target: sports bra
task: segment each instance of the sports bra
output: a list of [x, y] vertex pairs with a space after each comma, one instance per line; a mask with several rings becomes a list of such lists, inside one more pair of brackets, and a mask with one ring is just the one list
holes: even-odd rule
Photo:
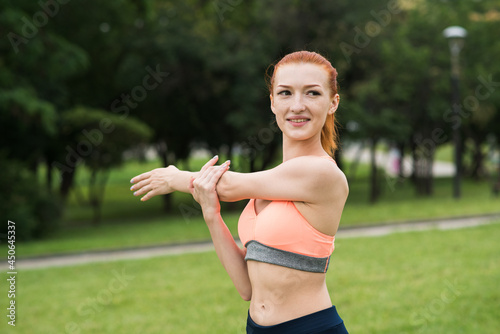
[[[278, 200], [272, 201], [257, 215], [255, 209], [255, 199], [250, 199], [239, 218], [238, 225], [238, 233], [241, 241], [247, 250], [245, 260], [251, 260], [273, 264], [303, 271], [325, 273], [328, 268], [330, 257], [334, 249], [335, 236], [330, 236], [319, 231], [312, 226], [298, 210], [293, 201], [282, 201]], [[331, 157], [325, 157], [333, 161]]]

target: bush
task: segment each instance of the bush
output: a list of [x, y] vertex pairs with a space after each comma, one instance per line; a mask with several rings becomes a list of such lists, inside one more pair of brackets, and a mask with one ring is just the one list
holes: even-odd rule
[[[60, 200], [50, 194], [50, 191], [40, 186], [36, 178], [30, 173], [19, 163], [2, 159], [0, 162], [0, 182], [4, 190], [0, 194], [0, 210], [6, 219], [16, 223], [16, 240], [27, 240], [41, 238], [52, 232], [59, 226], [62, 210], [62, 206]], [[7, 234], [7, 221], [3, 221], [0, 228], [0, 233]]]

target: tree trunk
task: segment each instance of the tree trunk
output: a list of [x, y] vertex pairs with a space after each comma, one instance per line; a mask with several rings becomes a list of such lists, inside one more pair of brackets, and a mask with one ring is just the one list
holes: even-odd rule
[[424, 184], [425, 184], [424, 195], [429, 196], [433, 195], [433, 172], [434, 154], [434, 150], [431, 155], [427, 157], [427, 166]]
[[417, 146], [415, 149], [414, 174], [416, 191], [418, 195], [429, 196], [433, 195], [433, 164], [435, 149], [435, 147], [421, 147]]
[[399, 170], [398, 174], [398, 177], [400, 180], [404, 178], [404, 157], [405, 143], [403, 142], [399, 142], [401, 143], [397, 143], [397, 149], [399, 150], [400, 156], [398, 170]]
[[38, 169], [39, 165], [37, 160], [34, 161], [28, 164], [28, 170], [32, 173], [35, 178], [37, 177]]
[[497, 180], [493, 182], [493, 184], [492, 191], [496, 198], [500, 193], [500, 161], [498, 161], [497, 164], [498, 175], [497, 176]]
[[46, 186], [49, 192], [52, 193], [52, 185], [53, 181], [52, 170], [52, 163], [51, 159], [47, 158], [46, 159]]
[[70, 190], [73, 185], [75, 173], [76, 173], [76, 165], [75, 168], [68, 169], [67, 171], [61, 171], [61, 175], [60, 192], [61, 197], [64, 202], [66, 201]]
[[410, 178], [411, 182], [416, 186], [417, 186], [417, 165], [418, 161], [417, 146], [415, 142], [414, 137], [412, 137], [410, 143], [410, 147], [412, 159], [412, 170]]
[[89, 202], [91, 206], [93, 211], [93, 215], [92, 224], [95, 226], [100, 225], [102, 218], [102, 206], [104, 199], [105, 191], [107, 182], [109, 175], [109, 171], [103, 171], [102, 176], [100, 182], [98, 176], [98, 170], [92, 170], [91, 174], [91, 178], [89, 180]]
[[483, 143], [483, 138], [478, 138], [480, 137], [476, 135], [472, 137], [474, 144], [474, 149], [471, 153], [472, 157], [472, 161], [470, 169], [470, 176], [476, 181], [481, 179], [485, 175], [484, 168], [484, 158], [485, 156], [482, 151], [481, 147]]
[[99, 225], [101, 220], [100, 205], [96, 188], [97, 176], [97, 171], [92, 169], [91, 174], [88, 185], [89, 197], [89, 203], [92, 209], [93, 213], [92, 224], [95, 226]]

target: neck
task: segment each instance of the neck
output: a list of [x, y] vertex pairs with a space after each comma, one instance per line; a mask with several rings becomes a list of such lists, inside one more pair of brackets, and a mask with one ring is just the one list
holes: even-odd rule
[[297, 157], [311, 155], [322, 156], [327, 154], [321, 145], [320, 134], [318, 134], [319, 136], [308, 139], [310, 140], [305, 140], [299, 141], [290, 139], [283, 135], [283, 162], [284, 162]]

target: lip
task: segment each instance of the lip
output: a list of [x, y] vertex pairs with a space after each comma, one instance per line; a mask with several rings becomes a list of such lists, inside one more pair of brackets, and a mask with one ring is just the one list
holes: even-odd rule
[[[301, 127], [307, 124], [310, 120], [310, 118], [302, 116], [292, 116], [286, 119], [288, 123], [295, 127]], [[299, 119], [303, 119], [307, 121], [301, 122], [294, 122], [291, 120], [297, 120]]]

